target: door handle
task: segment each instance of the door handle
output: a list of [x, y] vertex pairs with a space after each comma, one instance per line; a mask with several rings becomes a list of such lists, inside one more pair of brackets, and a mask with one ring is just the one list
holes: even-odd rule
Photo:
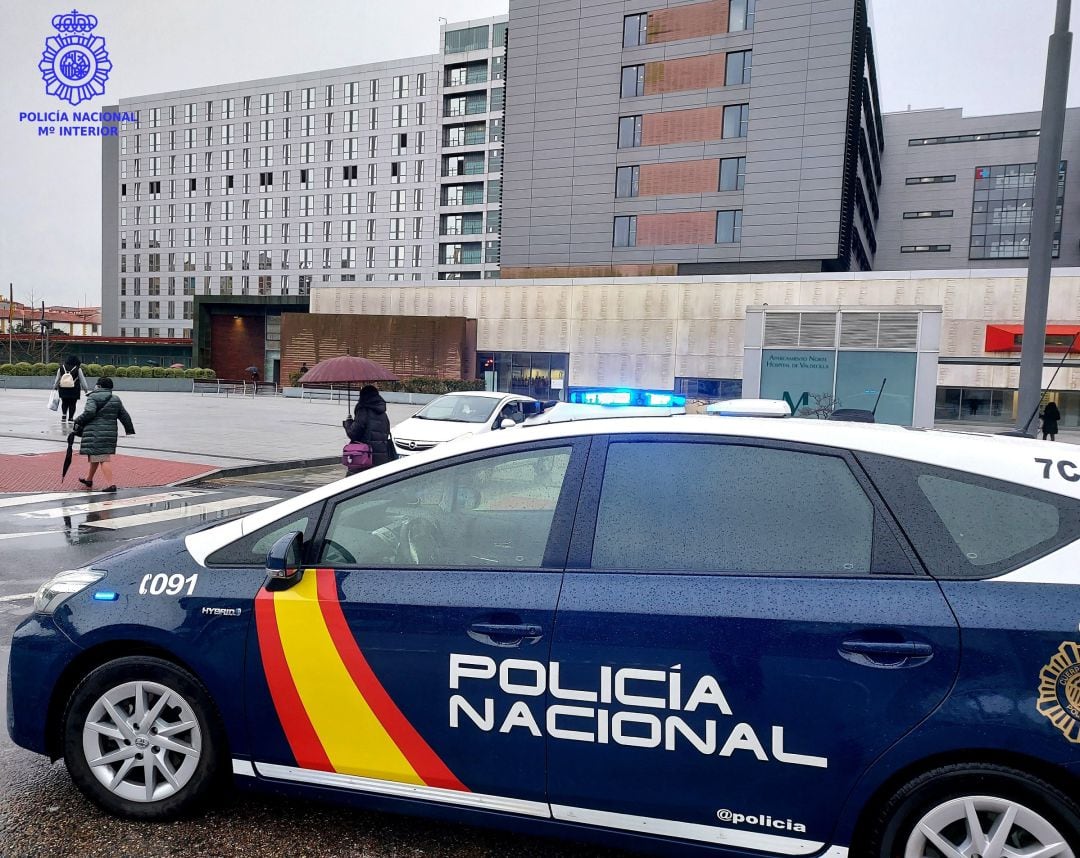
[[523, 642], [534, 643], [542, 637], [543, 631], [541, 625], [526, 623], [521, 624], [503, 623], [477, 622], [470, 625], [468, 631], [469, 637], [479, 642], [500, 647], [517, 647]]
[[926, 642], [908, 640], [898, 641], [877, 641], [857, 639], [850, 639], [842, 642], [839, 647], [840, 655], [853, 663], [882, 668], [897, 668], [918, 666], [929, 661], [934, 653], [933, 647]]

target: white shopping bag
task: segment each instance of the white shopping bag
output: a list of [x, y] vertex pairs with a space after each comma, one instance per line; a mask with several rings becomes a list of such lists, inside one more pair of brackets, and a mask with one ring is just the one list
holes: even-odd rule
[[58, 392], [54, 389], [51, 393], [48, 404], [49, 410], [56, 412], [59, 408], [60, 400]]

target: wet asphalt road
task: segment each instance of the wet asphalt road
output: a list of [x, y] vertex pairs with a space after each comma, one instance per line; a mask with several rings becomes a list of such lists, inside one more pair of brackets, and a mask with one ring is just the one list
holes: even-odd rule
[[[626, 854], [559, 840], [549, 840], [340, 806], [239, 791], [227, 793], [201, 816], [170, 824], [135, 824], [106, 816], [82, 797], [69, 778], [63, 762], [54, 763], [11, 744], [6, 732], [6, 683], [11, 634], [32, 606], [26, 595], [57, 571], [81, 567], [119, 542], [178, 526], [173, 520], [114, 530], [92, 528], [86, 523], [110, 515], [97, 512], [46, 517], [47, 511], [105, 499], [134, 500], [166, 490], [121, 491], [115, 496], [76, 497], [40, 504], [0, 507], [0, 723], [5, 725], [0, 731], [0, 858], [156, 858], [173, 855], [188, 858], [226, 858], [255, 855], [261, 858], [471, 858], [620, 858]], [[258, 485], [225, 487], [213, 498], [226, 500], [253, 495], [285, 495], [298, 486], [263, 480]], [[181, 503], [167, 500], [149, 507], [132, 506], [118, 512], [139, 514]], [[213, 513], [190, 519], [194, 523], [218, 515]]]

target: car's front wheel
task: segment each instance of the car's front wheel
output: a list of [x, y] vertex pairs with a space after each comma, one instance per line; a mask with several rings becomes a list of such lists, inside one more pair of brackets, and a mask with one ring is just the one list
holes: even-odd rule
[[988, 765], [949, 765], [927, 772], [905, 785], [887, 802], [878, 818], [870, 854], [876, 858], [1019, 858], [1024, 855], [1045, 858], [1080, 858], [1080, 808], [1072, 798], [1044, 780], [1007, 767]]
[[220, 728], [207, 691], [192, 674], [167, 661], [151, 657], [124, 657], [98, 667], [81, 681], [70, 697], [64, 720], [64, 760], [78, 788], [103, 809], [118, 815], [141, 820], [166, 820], [180, 815], [204, 799], [212, 787], [218, 770]]

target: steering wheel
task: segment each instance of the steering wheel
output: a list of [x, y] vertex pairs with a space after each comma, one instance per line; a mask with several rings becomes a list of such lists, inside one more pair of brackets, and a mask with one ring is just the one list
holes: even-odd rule
[[398, 560], [403, 563], [420, 566], [437, 565], [441, 555], [440, 548], [444, 541], [442, 530], [432, 518], [420, 517], [406, 521], [400, 533], [399, 555]]
[[339, 543], [333, 540], [325, 540], [322, 561], [322, 562], [333, 564], [336, 562], [341, 562], [349, 564], [354, 564], [357, 562], [355, 556], [343, 546]]

